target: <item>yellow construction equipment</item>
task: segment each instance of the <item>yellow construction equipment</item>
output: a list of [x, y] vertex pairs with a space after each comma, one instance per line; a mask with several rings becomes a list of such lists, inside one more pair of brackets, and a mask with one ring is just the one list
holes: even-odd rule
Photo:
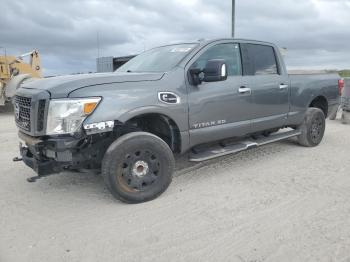
[[[29, 78], [40, 78], [42, 77], [40, 57], [38, 50], [32, 50], [34, 51], [18, 56], [19, 57], [5, 55], [1, 56], [0, 54], [0, 106], [4, 106], [6, 102], [10, 101], [16, 90], [23, 81]], [[24, 58], [29, 56], [29, 61], [25, 63]]]

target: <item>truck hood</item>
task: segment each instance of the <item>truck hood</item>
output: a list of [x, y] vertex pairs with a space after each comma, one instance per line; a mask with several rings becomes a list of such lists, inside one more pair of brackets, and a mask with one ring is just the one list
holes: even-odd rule
[[154, 81], [158, 81], [163, 77], [164, 73], [135, 73], [114, 72], [110, 73], [102, 73], [86, 74], [72, 75], [62, 76], [40, 79], [32, 79], [23, 83], [21, 87], [28, 89], [37, 89], [44, 90], [50, 93], [51, 98], [59, 98], [68, 97], [70, 93], [78, 89], [85, 87], [97, 85], [131, 82]]

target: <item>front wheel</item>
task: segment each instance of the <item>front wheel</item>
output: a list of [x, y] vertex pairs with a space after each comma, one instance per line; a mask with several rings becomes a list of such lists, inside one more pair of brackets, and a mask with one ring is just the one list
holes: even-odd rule
[[160, 138], [152, 134], [144, 132], [135, 132], [124, 135], [111, 144], [106, 153], [102, 162], [102, 173], [106, 186], [115, 198], [127, 203], [140, 203], [154, 199], [164, 192], [171, 182], [175, 163], [174, 157], [172, 152], [168, 145]]
[[325, 116], [322, 110], [321, 110], [317, 108], [308, 108], [305, 117], [304, 122], [299, 126], [300, 132], [301, 130], [301, 135], [298, 136], [298, 140], [299, 144], [308, 147], [313, 147], [318, 145], [322, 140], [324, 135], [325, 129]]

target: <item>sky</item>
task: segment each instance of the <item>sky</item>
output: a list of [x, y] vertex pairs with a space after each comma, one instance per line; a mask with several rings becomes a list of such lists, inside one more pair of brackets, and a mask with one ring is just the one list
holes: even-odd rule
[[[0, 0], [0, 47], [6, 47], [7, 54], [19, 55], [35, 49], [39, 49], [45, 76], [84, 72], [96, 72], [96, 56], [119, 56], [136, 54], [158, 45], [203, 39], [231, 37], [231, 0], [127, 0], [28, 0], [22, 1]], [[339, 69], [350, 68], [350, 0], [236, 0], [236, 37], [274, 42], [280, 47], [288, 48], [284, 56], [288, 69]], [[4, 48], [0, 48], [0, 53], [4, 53]]]

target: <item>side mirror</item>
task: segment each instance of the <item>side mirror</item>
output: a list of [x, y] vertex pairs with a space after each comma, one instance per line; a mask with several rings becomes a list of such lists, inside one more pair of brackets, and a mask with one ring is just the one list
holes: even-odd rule
[[224, 59], [213, 59], [213, 60], [209, 60], [206, 64], [206, 65], [203, 71], [204, 75], [203, 81], [206, 82], [210, 82], [223, 81], [227, 79], [227, 67]]

